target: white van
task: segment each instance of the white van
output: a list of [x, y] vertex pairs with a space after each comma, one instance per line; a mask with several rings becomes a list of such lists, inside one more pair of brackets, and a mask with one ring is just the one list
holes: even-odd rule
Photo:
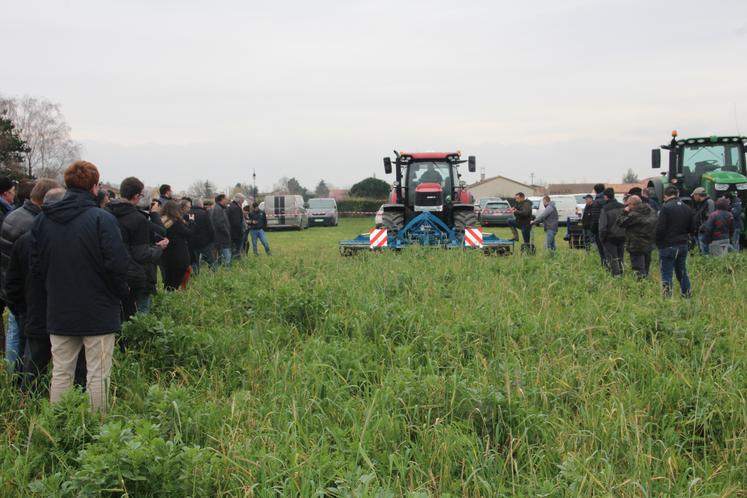
[[[575, 195], [550, 195], [551, 201], [554, 201], [558, 213], [559, 225], [565, 225], [568, 218], [577, 218], [577, 200]], [[545, 209], [543, 202], [540, 200], [537, 210], [537, 216]]]
[[264, 198], [265, 211], [267, 218], [267, 229], [280, 228], [294, 228], [302, 230], [308, 227], [308, 218], [302, 195], [269, 195]]

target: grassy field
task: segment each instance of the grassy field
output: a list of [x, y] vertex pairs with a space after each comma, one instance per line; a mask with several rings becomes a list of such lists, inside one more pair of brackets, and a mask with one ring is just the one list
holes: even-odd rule
[[343, 220], [339, 227], [269, 234], [274, 256], [246, 259], [230, 270], [199, 276], [188, 291], [159, 296], [154, 312], [126, 327], [127, 353], [116, 353], [113, 377], [114, 407], [104, 419], [86, 412], [85, 396], [74, 392], [59, 405], [18, 396], [6, 374], [0, 382], [0, 496], [747, 496], [747, 359], [745, 314], [747, 269], [744, 256], [690, 261], [694, 298], [664, 300], [659, 293], [658, 268], [650, 282], [637, 282], [630, 276], [614, 280], [601, 270], [596, 254], [562, 248], [558, 253], [498, 258], [465, 251], [418, 250], [341, 258], [336, 243], [370, 228], [370, 220]]

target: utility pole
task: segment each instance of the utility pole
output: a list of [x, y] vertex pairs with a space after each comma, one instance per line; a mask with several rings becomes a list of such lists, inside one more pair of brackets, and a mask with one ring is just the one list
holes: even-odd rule
[[531, 173], [530, 174], [530, 180], [531, 178], [530, 183], [532, 185], [534, 185], [534, 179], [535, 173], [533, 172]]
[[256, 171], [254, 168], [252, 176], [253, 180], [252, 197], [253, 201], [256, 201], [257, 190], [256, 189]]

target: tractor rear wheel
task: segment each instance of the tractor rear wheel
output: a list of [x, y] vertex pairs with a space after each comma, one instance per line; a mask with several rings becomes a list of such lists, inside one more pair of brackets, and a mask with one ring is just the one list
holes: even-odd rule
[[383, 212], [382, 220], [383, 228], [395, 235], [402, 229], [404, 228], [404, 212], [397, 210], [392, 210], [388, 211]]
[[457, 234], [462, 235], [464, 234], [466, 228], [476, 228], [478, 224], [477, 216], [474, 210], [459, 210], [454, 212], [454, 229]]

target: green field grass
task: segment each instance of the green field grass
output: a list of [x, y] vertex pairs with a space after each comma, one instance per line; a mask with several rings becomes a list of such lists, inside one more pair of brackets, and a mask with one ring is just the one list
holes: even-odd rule
[[657, 267], [651, 281], [638, 282], [630, 275], [614, 280], [602, 271], [596, 254], [569, 250], [561, 240], [556, 255], [539, 250], [536, 256], [487, 257], [477, 252], [425, 250], [339, 257], [337, 242], [370, 229], [371, 220], [342, 220], [339, 227], [269, 233], [274, 256], [246, 259], [228, 271], [200, 275], [187, 291], [159, 296], [152, 315], [138, 319], [126, 328], [127, 353], [116, 353], [112, 383], [113, 407], [104, 418], [87, 413], [84, 395], [73, 392], [58, 406], [18, 395], [8, 374], [0, 382], [0, 496], [747, 496], [747, 359], [745, 314], [747, 266], [744, 256], [689, 260], [694, 298], [665, 300], [660, 294]]

